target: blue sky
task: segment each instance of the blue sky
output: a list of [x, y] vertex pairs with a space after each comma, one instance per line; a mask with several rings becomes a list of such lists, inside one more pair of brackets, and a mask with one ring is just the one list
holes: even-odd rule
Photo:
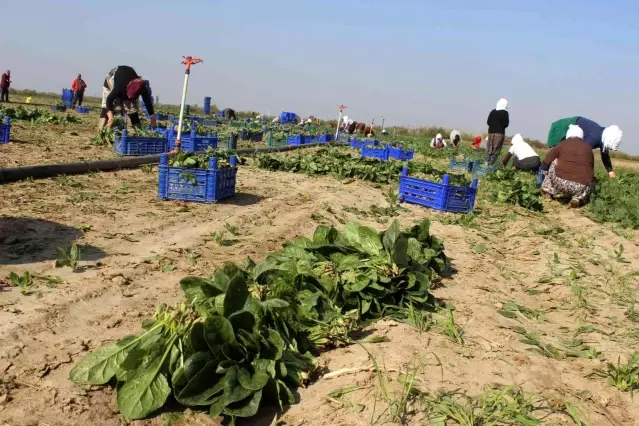
[[121, 7], [98, 1], [3, 0], [0, 44], [0, 69], [11, 68], [14, 87], [50, 91], [68, 87], [77, 71], [82, 73], [89, 85], [88, 94], [98, 94], [106, 71], [119, 64], [128, 64], [150, 81], [161, 102], [178, 102], [183, 82], [182, 55], [201, 56], [205, 62], [193, 68], [188, 101], [200, 105], [204, 96], [211, 96], [218, 106], [278, 113], [283, 110], [336, 118], [338, 104], [348, 105], [347, 113], [357, 121], [370, 121], [409, 125], [440, 125], [472, 132], [484, 132], [486, 116], [501, 96], [510, 100], [511, 125], [507, 132], [544, 140], [553, 119], [580, 114], [604, 125], [618, 124], [625, 133], [622, 151], [639, 154], [639, 123], [637, 119], [639, 52], [639, 3], [631, 0], [599, 1], [582, 0], [484, 1], [321, 1], [210, 1], [196, 0], [180, 2], [138, 0]]

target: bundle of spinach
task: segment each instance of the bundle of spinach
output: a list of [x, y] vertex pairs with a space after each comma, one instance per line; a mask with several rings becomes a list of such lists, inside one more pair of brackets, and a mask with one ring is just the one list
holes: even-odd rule
[[70, 379], [79, 384], [103, 385], [117, 380], [117, 405], [122, 415], [128, 419], [139, 419], [147, 416], [164, 405], [171, 394], [182, 406], [206, 407], [212, 416], [222, 415], [232, 422], [238, 417], [253, 417], [265, 403], [275, 403], [282, 409], [284, 404], [294, 403], [292, 390], [307, 383], [318, 364], [307, 350], [324, 348], [350, 341], [348, 333], [368, 320], [379, 318], [407, 306], [424, 309], [432, 308], [433, 298], [429, 291], [431, 282], [448, 264], [441, 241], [431, 234], [427, 220], [403, 232], [396, 220], [387, 230], [380, 233], [356, 223], [349, 223], [343, 231], [319, 225], [311, 239], [297, 238], [259, 264], [250, 261], [244, 269], [229, 263], [218, 269], [211, 278], [186, 277], [179, 283], [188, 301], [173, 308], [160, 307], [153, 321], [144, 324], [143, 334], [128, 337], [85, 356], [71, 372]]
[[59, 115], [51, 114], [50, 111], [38, 108], [26, 108], [22, 106], [18, 106], [16, 107], [0, 107], [0, 115], [11, 118], [13, 120], [29, 121], [33, 123], [42, 124], [62, 124], [62, 125], [78, 123], [82, 121], [77, 116], [66, 114], [68, 115]]
[[639, 174], [627, 171], [619, 171], [616, 179], [610, 179], [602, 170], [598, 175], [596, 190], [589, 207], [584, 210], [585, 215], [597, 222], [602, 223], [617, 223], [624, 227], [632, 229], [639, 229], [639, 198], [637, 195], [639, 192]]
[[494, 183], [491, 198], [494, 201], [510, 204], [518, 205], [532, 211], [543, 211], [543, 204], [541, 200], [541, 191], [539, 187], [536, 183], [536, 176], [529, 173], [520, 172], [509, 169], [499, 169], [494, 172], [487, 175], [487, 181]]
[[[122, 130], [116, 127], [115, 121], [111, 128], [105, 127], [101, 129], [91, 138], [89, 142], [91, 145], [104, 146], [112, 146], [115, 142], [116, 139], [122, 135]], [[160, 139], [165, 137], [164, 135], [153, 131], [139, 128], [133, 128], [131, 129], [127, 129], [127, 133], [128, 137], [135, 137], [156, 138]]]
[[[398, 180], [404, 163], [393, 161], [380, 161], [376, 159], [353, 157], [349, 153], [334, 149], [320, 149], [315, 154], [283, 155], [264, 154], [257, 157], [257, 164], [259, 168], [274, 171], [283, 171], [297, 173], [303, 173], [311, 175], [330, 175], [339, 179], [353, 178], [365, 180], [377, 183], [390, 183]], [[412, 161], [408, 163], [409, 173], [421, 173], [432, 181], [440, 181], [447, 172], [439, 170], [427, 163]], [[463, 175], [456, 175], [450, 174], [452, 184], [468, 186], [470, 184], [469, 179]]]
[[[177, 152], [169, 161], [169, 165], [173, 167], [207, 169], [209, 166], [209, 160], [214, 157], [218, 159], [218, 169], [226, 168], [230, 167], [230, 157], [235, 154], [229, 151], [223, 150], [216, 150], [208, 146], [205, 152], [189, 153], [181, 151]], [[238, 164], [245, 164], [246, 159], [238, 156]]]

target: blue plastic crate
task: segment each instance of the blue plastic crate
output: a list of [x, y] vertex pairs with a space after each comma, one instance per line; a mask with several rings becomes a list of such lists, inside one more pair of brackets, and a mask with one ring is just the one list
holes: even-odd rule
[[87, 114], [90, 112], [90, 108], [87, 106], [78, 106], [76, 110], [78, 113], [83, 114]]
[[206, 114], [210, 114], [211, 106], [211, 97], [204, 97], [203, 106], [203, 112]]
[[334, 135], [327, 133], [323, 133], [325, 134], [321, 134], [316, 137], [315, 140], [316, 141], [320, 143], [325, 143], [334, 141]]
[[62, 101], [72, 101], [74, 97], [74, 93], [72, 89], [62, 89], [62, 93], [61, 98]]
[[411, 177], [408, 176], [408, 168], [404, 166], [400, 176], [399, 193], [399, 201], [406, 202], [419, 205], [441, 211], [456, 213], [466, 213], [471, 212], [474, 206], [477, 190], [478, 180], [474, 178], [470, 187], [460, 187], [450, 185], [450, 176], [444, 175], [441, 184]]
[[160, 121], [164, 121], [169, 120], [171, 116], [167, 114], [157, 113], [156, 111], [155, 116], [156, 114], [156, 120]]
[[11, 123], [11, 119], [9, 117], [5, 117], [3, 120], [1, 115], [0, 118], [0, 143], [5, 144], [10, 142]]
[[312, 142], [312, 138], [310, 136], [306, 136], [299, 134], [300, 135], [293, 136], [289, 136], [287, 142], [288, 140], [288, 145], [297, 146], [306, 144], [310, 144]]
[[458, 160], [453, 157], [450, 157], [449, 164], [449, 169], [452, 171], [473, 172], [472, 171], [474, 165], [474, 161], [465, 158], [462, 160]]
[[160, 158], [158, 188], [158, 198], [165, 200], [178, 200], [195, 202], [212, 203], [236, 195], [237, 161], [237, 156], [231, 156], [230, 160], [231, 168], [217, 169], [217, 157], [210, 158], [208, 169], [199, 169], [172, 167], [168, 166], [168, 155], [164, 154]]
[[205, 120], [201, 120], [200, 123], [201, 124], [205, 126], [209, 126], [214, 127], [218, 125], [218, 121], [216, 120], [211, 120], [203, 119]]
[[349, 143], [351, 142], [351, 138], [349, 134], [340, 132], [338, 135], [338, 142], [343, 143]]
[[363, 148], [364, 146], [371, 145], [375, 146], [379, 145], [379, 141], [377, 140], [363, 139], [365, 140], [359, 140], [353, 137], [350, 141], [350, 145], [352, 148], [359, 149]]
[[[181, 139], [181, 146], [180, 150], [184, 152], [199, 152], [204, 151], [209, 147], [217, 150], [218, 140], [216, 133], [205, 136], [198, 136], [193, 128], [189, 134], [183, 132]], [[168, 145], [171, 150], [175, 148], [175, 143], [177, 139], [177, 136], [171, 127], [167, 134], [168, 140]]]
[[392, 158], [404, 161], [412, 160], [414, 157], [414, 150], [408, 151], [405, 150], [401, 147], [394, 147], [388, 144], [387, 146], [389, 153], [389, 158]]
[[73, 104], [72, 100], [63, 100], [62, 102], [67, 109], [72, 109], [73, 105]]
[[240, 134], [240, 140], [246, 141], [261, 142], [264, 136], [263, 132], [250, 132], [246, 129], [242, 129], [241, 133]]
[[120, 155], [127, 156], [139, 156], [160, 154], [168, 151], [168, 139], [165, 137], [129, 137], [126, 129], [122, 131], [122, 136], [116, 137], [114, 145], [114, 151]]
[[471, 172], [471, 173], [482, 176], [486, 175], [488, 173], [496, 170], [496, 166], [494, 165], [490, 165], [484, 164], [484, 160], [475, 160], [472, 165]]
[[361, 150], [361, 158], [372, 158], [377, 159], [381, 161], [388, 161], [389, 157], [389, 152], [387, 147], [379, 148], [375, 148], [367, 146], [363, 146]]

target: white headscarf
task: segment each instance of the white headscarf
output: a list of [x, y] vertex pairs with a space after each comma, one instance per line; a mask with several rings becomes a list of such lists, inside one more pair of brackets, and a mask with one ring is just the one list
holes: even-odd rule
[[521, 134], [518, 133], [512, 137], [511, 144], [514, 145], [525, 142]]
[[343, 121], [346, 125], [348, 123], [349, 119], [349, 117], [347, 116], [343, 116]]
[[584, 135], [584, 133], [580, 126], [571, 124], [570, 126], [569, 124], [569, 128], [566, 135], [566, 139], [572, 138], [576, 138], [583, 139]]
[[502, 98], [497, 102], [496, 107], [496, 111], [505, 110], [508, 108], [508, 102], [506, 99]]
[[443, 139], [442, 135], [438, 133], [435, 138], [436, 141], [442, 140]]
[[602, 136], [602, 141], [605, 149], [608, 150], [617, 151], [623, 138], [623, 133], [619, 127], [615, 125], [613, 125], [604, 129]]

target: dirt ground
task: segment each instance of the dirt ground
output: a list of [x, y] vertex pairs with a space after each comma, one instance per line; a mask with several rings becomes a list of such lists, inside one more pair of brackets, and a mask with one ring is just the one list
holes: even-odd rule
[[[139, 330], [141, 321], [153, 314], [157, 305], [182, 300], [178, 282], [185, 275], [209, 276], [224, 261], [260, 260], [297, 235], [310, 235], [319, 223], [339, 225], [354, 219], [382, 230], [391, 220], [368, 214], [371, 205], [387, 206], [384, 187], [361, 181], [341, 182], [332, 178], [263, 171], [248, 165], [238, 172], [238, 196], [218, 204], [206, 205], [157, 201], [156, 170], [131, 170], [22, 182], [0, 186], [0, 425], [129, 425], [116, 412], [113, 388], [75, 386], [68, 379], [69, 370], [85, 352]], [[639, 425], [639, 408], [628, 392], [622, 392], [591, 372], [639, 350], [639, 314], [633, 310], [638, 291], [639, 247], [636, 232], [617, 233], [553, 202], [546, 202], [547, 214], [536, 214], [517, 208], [492, 204], [480, 195], [475, 220], [468, 224], [417, 206], [405, 205], [398, 218], [404, 227], [424, 218], [433, 220], [432, 232], [444, 241], [455, 271], [433, 294], [453, 307], [459, 336], [451, 340], [441, 329], [442, 321], [421, 330], [385, 319], [368, 328], [367, 334], [387, 338], [381, 343], [363, 343], [327, 352], [319, 358], [325, 375], [299, 393], [299, 403], [288, 408], [279, 424], [314, 426], [387, 424], [389, 397], [384, 395], [369, 352], [380, 365], [391, 396], [400, 391], [403, 373], [415, 372], [414, 387], [425, 393], [458, 389], [474, 396], [491, 384], [516, 385], [564, 405], [564, 400], [581, 412], [584, 420], [595, 426]], [[37, 153], [19, 143], [0, 147], [0, 167], [65, 160], [75, 153], [67, 140], [86, 146], [86, 136], [73, 136], [76, 127], [63, 130], [61, 147], [44, 135]], [[170, 406], [149, 420], [130, 422], [135, 425], [215, 425], [205, 414]], [[82, 259], [78, 272], [54, 267], [56, 247], [68, 247], [75, 241], [81, 247]], [[36, 283], [23, 294], [3, 277], [28, 270]], [[426, 403], [410, 406], [407, 424], [426, 425]], [[534, 353], [535, 346], [521, 342], [523, 331], [558, 350]], [[87, 159], [112, 156], [107, 148], [87, 148]], [[542, 424], [574, 424], [567, 415], [544, 418]], [[591, 347], [590, 356], [573, 356], [580, 347], [575, 340]], [[241, 424], [270, 425], [274, 415]], [[356, 385], [350, 393], [336, 398], [333, 390]], [[512, 301], [521, 307], [518, 312], [502, 315]]]

